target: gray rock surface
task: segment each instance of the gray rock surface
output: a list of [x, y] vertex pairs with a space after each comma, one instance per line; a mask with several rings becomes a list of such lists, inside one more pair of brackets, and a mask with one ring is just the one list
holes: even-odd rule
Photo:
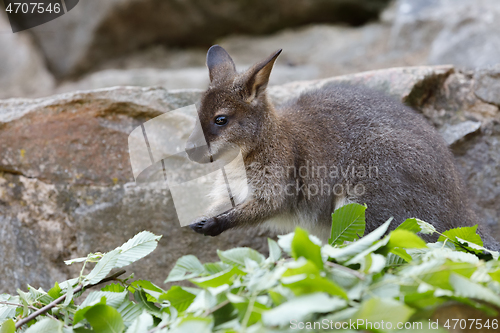
[[400, 0], [396, 17], [391, 36], [391, 42], [395, 50], [411, 50], [415, 52], [425, 50], [428, 54], [427, 64], [452, 64], [459, 67], [471, 69], [498, 64], [500, 57], [500, 2], [493, 0]]
[[31, 35], [25, 31], [17, 34], [13, 34], [7, 18], [4, 13], [0, 12], [0, 98], [31, 96], [38, 96], [52, 92], [55, 85], [55, 80], [45, 66], [43, 57], [38, 51]]
[[105, 1], [82, 1], [73, 9], [62, 17], [32, 29], [52, 70], [59, 77], [84, 71], [107, 59], [156, 43], [181, 46], [205, 45], [210, 44], [217, 38], [233, 33], [264, 34], [288, 27], [317, 22], [340, 22], [359, 25], [376, 18], [389, 1], [385, 0], [373, 0], [368, 2], [360, 0], [323, 0], [319, 1], [297, 0], [284, 2], [256, 1], [210, 1], [190, 0], [181, 2], [172, 0], [159, 1], [153, 0], [107, 0]]
[[[266, 230], [254, 229], [230, 230], [215, 238], [205, 237], [179, 226], [169, 191], [133, 183], [126, 137], [136, 126], [167, 111], [197, 102], [201, 90], [168, 91], [160, 88], [119, 87], [115, 88], [63, 94], [39, 99], [13, 99], [0, 101], [0, 232], [0, 255], [3, 259], [0, 269], [2, 280], [0, 291], [11, 291], [26, 284], [48, 288], [53, 282], [77, 275], [78, 268], [64, 265], [63, 260], [85, 255], [89, 252], [108, 251], [144, 229], [163, 235], [158, 250], [129, 269], [139, 278], [148, 278], [161, 285], [168, 272], [179, 257], [186, 254], [195, 254], [203, 261], [216, 260], [216, 249], [225, 249], [236, 246], [248, 246], [267, 252], [266, 238], [274, 235]], [[270, 97], [278, 104], [292, 98], [302, 91], [336, 83], [363, 84], [383, 91], [410, 104], [423, 113], [439, 130], [446, 132], [447, 127], [455, 128], [451, 147], [463, 172], [479, 217], [494, 227], [494, 234], [499, 239], [500, 201], [500, 113], [498, 107], [477, 97], [472, 73], [458, 71], [448, 66], [388, 69], [322, 80], [299, 82], [269, 88]], [[473, 130], [459, 130], [464, 123], [481, 128]]]

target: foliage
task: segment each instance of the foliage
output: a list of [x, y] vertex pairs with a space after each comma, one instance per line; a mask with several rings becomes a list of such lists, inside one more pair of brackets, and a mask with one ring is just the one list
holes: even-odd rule
[[[98, 253], [68, 261], [67, 264], [95, 265], [89, 274], [84, 275], [83, 267], [79, 278], [57, 283], [48, 292], [28, 286], [28, 292], [19, 290], [17, 295], [0, 294], [0, 333], [12, 333], [16, 330], [26, 332], [128, 332], [284, 332], [301, 328], [344, 328], [346, 332], [366, 330], [376, 332], [397, 331], [398, 326], [406, 323], [422, 325], [418, 332], [430, 331], [428, 318], [436, 307], [448, 301], [461, 302], [496, 316], [495, 306], [500, 308], [500, 266], [497, 252], [485, 249], [475, 227], [456, 228], [439, 234], [431, 224], [410, 218], [389, 233], [391, 220], [365, 236], [365, 206], [350, 203], [334, 213], [330, 244], [322, 245], [318, 238], [299, 228], [287, 235], [280, 236], [278, 242], [269, 239], [269, 258], [250, 248], [237, 248], [217, 252], [220, 262], [202, 264], [193, 254], [180, 258], [165, 282], [189, 281], [193, 287], [174, 285], [167, 289], [145, 280], [119, 279], [120, 272], [112, 274], [113, 269], [123, 267], [142, 258], [154, 250], [160, 237], [144, 231], [117, 249], [104, 254]], [[421, 234], [439, 237], [436, 243], [427, 243], [421, 238]], [[81, 294], [84, 289], [92, 289], [83, 301]], [[95, 290], [96, 286], [111, 280], [115, 282]], [[488, 326], [496, 330], [498, 323], [493, 321]], [[38, 309], [48, 310], [36, 316]]]

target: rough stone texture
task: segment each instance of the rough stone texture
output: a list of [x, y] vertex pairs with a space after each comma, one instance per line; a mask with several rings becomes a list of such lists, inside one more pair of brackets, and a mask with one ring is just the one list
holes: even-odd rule
[[392, 32], [391, 38], [394, 49], [418, 51], [429, 51], [428, 64], [452, 64], [459, 67], [472, 69], [497, 64], [500, 57], [500, 12], [500, 2], [493, 0], [400, 0], [398, 10]]
[[322, 0], [318, 1], [300, 0], [280, 2], [239, 0], [235, 1], [216, 1], [194, 0], [185, 1], [163, 0], [108, 0], [106, 1], [82, 1], [68, 13], [61, 17], [31, 30], [35, 35], [54, 73], [59, 76], [76, 73], [94, 66], [97, 62], [156, 43], [185, 46], [201, 45], [205, 46], [211, 44], [216, 38], [233, 33], [263, 34], [291, 26], [296, 26], [316, 22], [341, 22], [358, 25], [378, 17], [379, 12], [388, 4], [389, 0], [375, 0], [367, 2], [362, 0]]
[[[99, 71], [89, 75], [75, 82], [68, 82], [60, 86], [56, 89], [58, 93], [80, 90], [86, 90], [97, 89], [115, 86], [139, 86], [143, 87], [152, 86], [160, 86], [166, 89], [207, 89], [209, 82], [208, 71], [206, 66], [199, 67], [178, 69], [155, 69], [151, 68], [131, 69], [111, 69]], [[272, 85], [281, 84], [296, 80], [316, 79], [319, 75], [319, 69], [315, 66], [297, 66], [276, 65], [273, 70], [273, 76], [269, 83]]]
[[[132, 129], [151, 118], [173, 109], [196, 102], [200, 95], [200, 90], [167, 91], [161, 88], [143, 88], [122, 87], [64, 94], [41, 99], [12, 99], [0, 102], [0, 248], [2, 285], [0, 292], [30, 284], [47, 288], [56, 280], [62, 280], [79, 273], [77, 268], [64, 266], [63, 260], [97, 251], [107, 251], [121, 244], [142, 229], [163, 235], [159, 248], [152, 254], [131, 268], [138, 278], [148, 278], [161, 285], [176, 259], [192, 252], [203, 261], [216, 260], [216, 249], [225, 249], [236, 246], [250, 246], [267, 252], [266, 237], [272, 233], [257, 229], [231, 230], [215, 238], [205, 237], [179, 226], [168, 190], [134, 185], [128, 156], [127, 137]], [[460, 72], [448, 66], [389, 69], [314, 81], [298, 82], [269, 88], [270, 97], [278, 104], [294, 97], [301, 91], [335, 83], [363, 84], [386, 92], [417, 108], [442, 132], [453, 129], [452, 147], [471, 192], [479, 216], [495, 228], [500, 218], [500, 113], [497, 106], [476, 97], [474, 73]], [[471, 122], [480, 129], [460, 128]], [[500, 231], [497, 227], [493, 233], [500, 239]]]
[[44, 60], [36, 48], [31, 36], [26, 32], [21, 32], [13, 35], [7, 18], [1, 10], [0, 12], [0, 98], [31, 96], [39, 96], [51, 92], [55, 85], [55, 80], [45, 67]]
[[494, 104], [500, 107], [500, 63], [496, 65], [486, 69], [477, 70], [474, 76], [475, 86], [475, 95], [485, 102]]

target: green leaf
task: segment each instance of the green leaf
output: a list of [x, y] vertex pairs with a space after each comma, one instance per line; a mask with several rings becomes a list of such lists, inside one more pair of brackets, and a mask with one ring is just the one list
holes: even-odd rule
[[410, 231], [401, 229], [402, 230], [395, 230], [390, 233], [389, 241], [387, 245], [389, 249], [398, 248], [426, 248], [427, 246], [424, 240], [423, 240], [418, 236], [414, 233]]
[[241, 323], [247, 315], [248, 317], [247, 326], [251, 326], [261, 320], [262, 313], [270, 308], [256, 301], [252, 302], [249, 298], [239, 296], [229, 293], [228, 292], [227, 297], [231, 304], [238, 310], [238, 317]]
[[15, 324], [13, 320], [12, 319], [8, 319], [1, 324], [0, 329], [0, 333], [15, 333]]
[[302, 258], [301, 260], [290, 264], [288, 269], [283, 274], [281, 281], [282, 285], [293, 291], [295, 295], [311, 294], [317, 292], [324, 292], [334, 296], [338, 296], [347, 299], [347, 294], [343, 289], [334, 282], [325, 278], [320, 275], [320, 271], [316, 264], [308, 260]]
[[134, 298], [139, 305], [145, 310], [154, 315], [159, 315], [160, 311], [160, 310], [154, 303], [149, 301], [147, 297], [147, 295], [144, 290], [140, 289], [139, 289], [134, 292]]
[[124, 302], [128, 294], [126, 291], [121, 293], [102, 291], [95, 291], [90, 293], [84, 301], [77, 308], [74, 317], [74, 324], [80, 322], [85, 316], [85, 314], [89, 309], [98, 304], [106, 304], [111, 306], [117, 308]]
[[319, 269], [323, 269], [323, 261], [321, 255], [321, 247], [310, 240], [308, 232], [296, 226], [295, 235], [292, 241], [291, 249], [292, 253], [292, 257], [296, 259], [303, 257], [308, 260], [314, 263]]
[[399, 225], [395, 230], [406, 230], [415, 233], [429, 234], [433, 234], [437, 232], [435, 228], [430, 224], [424, 221], [420, 220], [416, 218], [409, 218]]
[[248, 258], [258, 263], [258, 264], [262, 263], [265, 259], [265, 257], [254, 249], [243, 247], [235, 248], [225, 251], [217, 250], [217, 253], [222, 262], [231, 265], [235, 265], [241, 267], [245, 267], [245, 258]]
[[112, 292], [120, 293], [124, 291], [125, 289], [121, 284], [115, 283], [111, 283], [113, 284], [106, 285], [105, 287], [101, 288], [101, 291], [105, 291]]
[[[330, 258], [334, 259], [339, 262], [345, 262], [359, 254], [361, 254], [362, 259], [369, 253], [364, 253], [364, 251], [370, 248], [373, 244], [375, 242], [382, 237], [387, 230], [393, 218], [391, 218], [375, 230], [367, 235], [358, 240], [353, 243], [349, 244], [344, 247], [339, 248], [335, 248], [329, 245], [325, 245], [323, 248], [324, 254], [328, 255]], [[380, 246], [381, 246], [386, 244], [381, 243]], [[375, 250], [379, 247], [376, 247], [372, 250]]]
[[451, 229], [444, 232], [442, 236], [439, 237], [438, 241], [444, 241], [448, 239], [452, 241], [457, 242], [457, 237], [470, 243], [477, 244], [475, 245], [483, 246], [483, 242], [480, 236], [476, 233], [477, 225], [471, 227], [463, 227]]
[[389, 298], [372, 298], [363, 302], [354, 317], [353, 320], [360, 324], [358, 328], [366, 327], [366, 322], [391, 322], [393, 327], [397, 327], [398, 322], [404, 323], [408, 320], [415, 311], [415, 310], [409, 307], [403, 303]]
[[281, 249], [276, 241], [272, 240], [273, 239], [268, 238], [269, 258], [272, 262], [274, 262], [278, 261], [281, 257], [282, 253]]
[[150, 232], [146, 231], [142, 231], [124, 244], [120, 248], [120, 253], [117, 261], [115, 267], [119, 268], [130, 264], [146, 256], [156, 249], [161, 236], [157, 236]]
[[54, 287], [50, 289], [47, 293], [50, 296], [54, 299], [56, 299], [62, 295], [62, 290], [59, 285], [57, 281], [56, 280]]
[[56, 321], [49, 318], [44, 318], [31, 326], [24, 332], [27, 333], [63, 333], [63, 323], [61, 322]]
[[122, 317], [125, 326], [130, 326], [130, 325], [143, 311], [143, 307], [140, 306], [140, 305], [127, 300], [125, 300], [117, 309], [118, 313], [119, 312]]
[[194, 317], [190, 316], [181, 320], [178, 326], [168, 333], [210, 333], [212, 332], [213, 322], [211, 318], [199, 317]]
[[206, 274], [211, 275], [224, 271], [231, 267], [232, 266], [221, 262], [216, 262], [214, 263], [207, 263], [203, 264], [203, 268], [204, 268]]
[[164, 294], [160, 296], [160, 301], [167, 300], [169, 301], [171, 305], [175, 307], [179, 313], [185, 311], [193, 301], [195, 298], [197, 296], [185, 290], [181, 287], [177, 286], [172, 286], [169, 291]]
[[496, 251], [489, 250], [484, 247], [467, 241], [460, 238], [461, 237], [456, 237], [456, 240], [460, 243], [468, 248], [468, 249], [477, 254], [488, 253], [494, 260], [498, 260], [499, 258], [500, 253]]
[[154, 325], [153, 318], [150, 314], [145, 311], [141, 314], [141, 315], [137, 317], [127, 330], [126, 333], [147, 333], [149, 328]]
[[132, 293], [137, 289], [142, 289], [147, 295], [147, 297], [148, 301], [153, 302], [158, 302], [159, 299], [161, 295], [165, 293], [165, 290], [157, 286], [151, 282], [146, 280], [137, 280], [133, 282], [132, 282], [129, 288], [129, 289]]
[[263, 313], [262, 316], [262, 320], [266, 325], [273, 326], [289, 326], [291, 320], [301, 321], [315, 313], [327, 313], [341, 309], [347, 306], [346, 301], [338, 298], [333, 297], [333, 298], [324, 293], [316, 293], [297, 297], [274, 308]]
[[198, 276], [205, 272], [205, 268], [200, 262], [194, 255], [187, 255], [178, 259], [174, 267], [170, 272], [164, 283], [185, 280]]
[[119, 248], [105, 254], [99, 261], [94, 268], [85, 278], [83, 284], [86, 285], [91, 284], [95, 284], [103, 280], [116, 265], [120, 252]]
[[227, 270], [219, 273], [214, 274], [209, 276], [192, 279], [190, 281], [200, 287], [205, 288], [211, 287], [213, 288], [218, 287], [225, 284], [231, 284], [233, 280], [236, 276], [242, 276], [247, 274], [236, 267]]
[[491, 290], [481, 285], [477, 284], [462, 276], [454, 273], [451, 273], [449, 280], [451, 285], [452, 285], [456, 295], [470, 299], [475, 299], [485, 301], [500, 307], [500, 296], [499, 296]]
[[331, 245], [342, 245], [346, 241], [353, 241], [358, 239], [364, 235], [365, 229], [365, 211], [367, 207], [356, 203], [351, 203], [336, 209], [332, 216], [332, 221], [331, 236], [328, 242]]
[[96, 332], [103, 333], [118, 333], [122, 332], [125, 328], [122, 318], [120, 314], [117, 310], [110, 306], [103, 304], [97, 304], [90, 309], [85, 313], [85, 317]]

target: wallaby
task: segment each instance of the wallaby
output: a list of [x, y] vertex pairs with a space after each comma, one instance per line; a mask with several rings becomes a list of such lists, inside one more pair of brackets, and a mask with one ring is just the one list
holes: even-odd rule
[[[228, 229], [250, 225], [267, 225], [281, 232], [291, 231], [297, 226], [304, 227], [324, 240], [329, 238], [333, 211], [348, 203], [366, 204], [366, 232], [372, 231], [392, 216], [391, 230], [407, 218], [416, 217], [434, 225], [438, 231], [476, 224], [476, 218], [468, 202], [460, 176], [454, 165], [453, 157], [442, 137], [420, 114], [398, 101], [379, 92], [359, 87], [344, 85], [334, 85], [303, 93], [294, 100], [275, 108], [265, 94], [272, 67], [282, 50], [279, 50], [241, 74], [237, 72], [233, 60], [222, 47], [215, 45], [208, 50], [206, 62], [209, 71], [210, 83], [200, 102], [198, 110], [199, 120], [208, 149], [201, 153], [195, 149], [194, 142], [200, 133], [192, 132], [185, 150], [193, 161], [207, 162], [226, 148], [237, 145], [241, 151], [250, 190], [245, 201], [229, 210], [214, 216], [208, 214], [190, 225], [198, 233], [215, 236]], [[497, 247], [490, 235], [478, 226], [486, 246]]]

